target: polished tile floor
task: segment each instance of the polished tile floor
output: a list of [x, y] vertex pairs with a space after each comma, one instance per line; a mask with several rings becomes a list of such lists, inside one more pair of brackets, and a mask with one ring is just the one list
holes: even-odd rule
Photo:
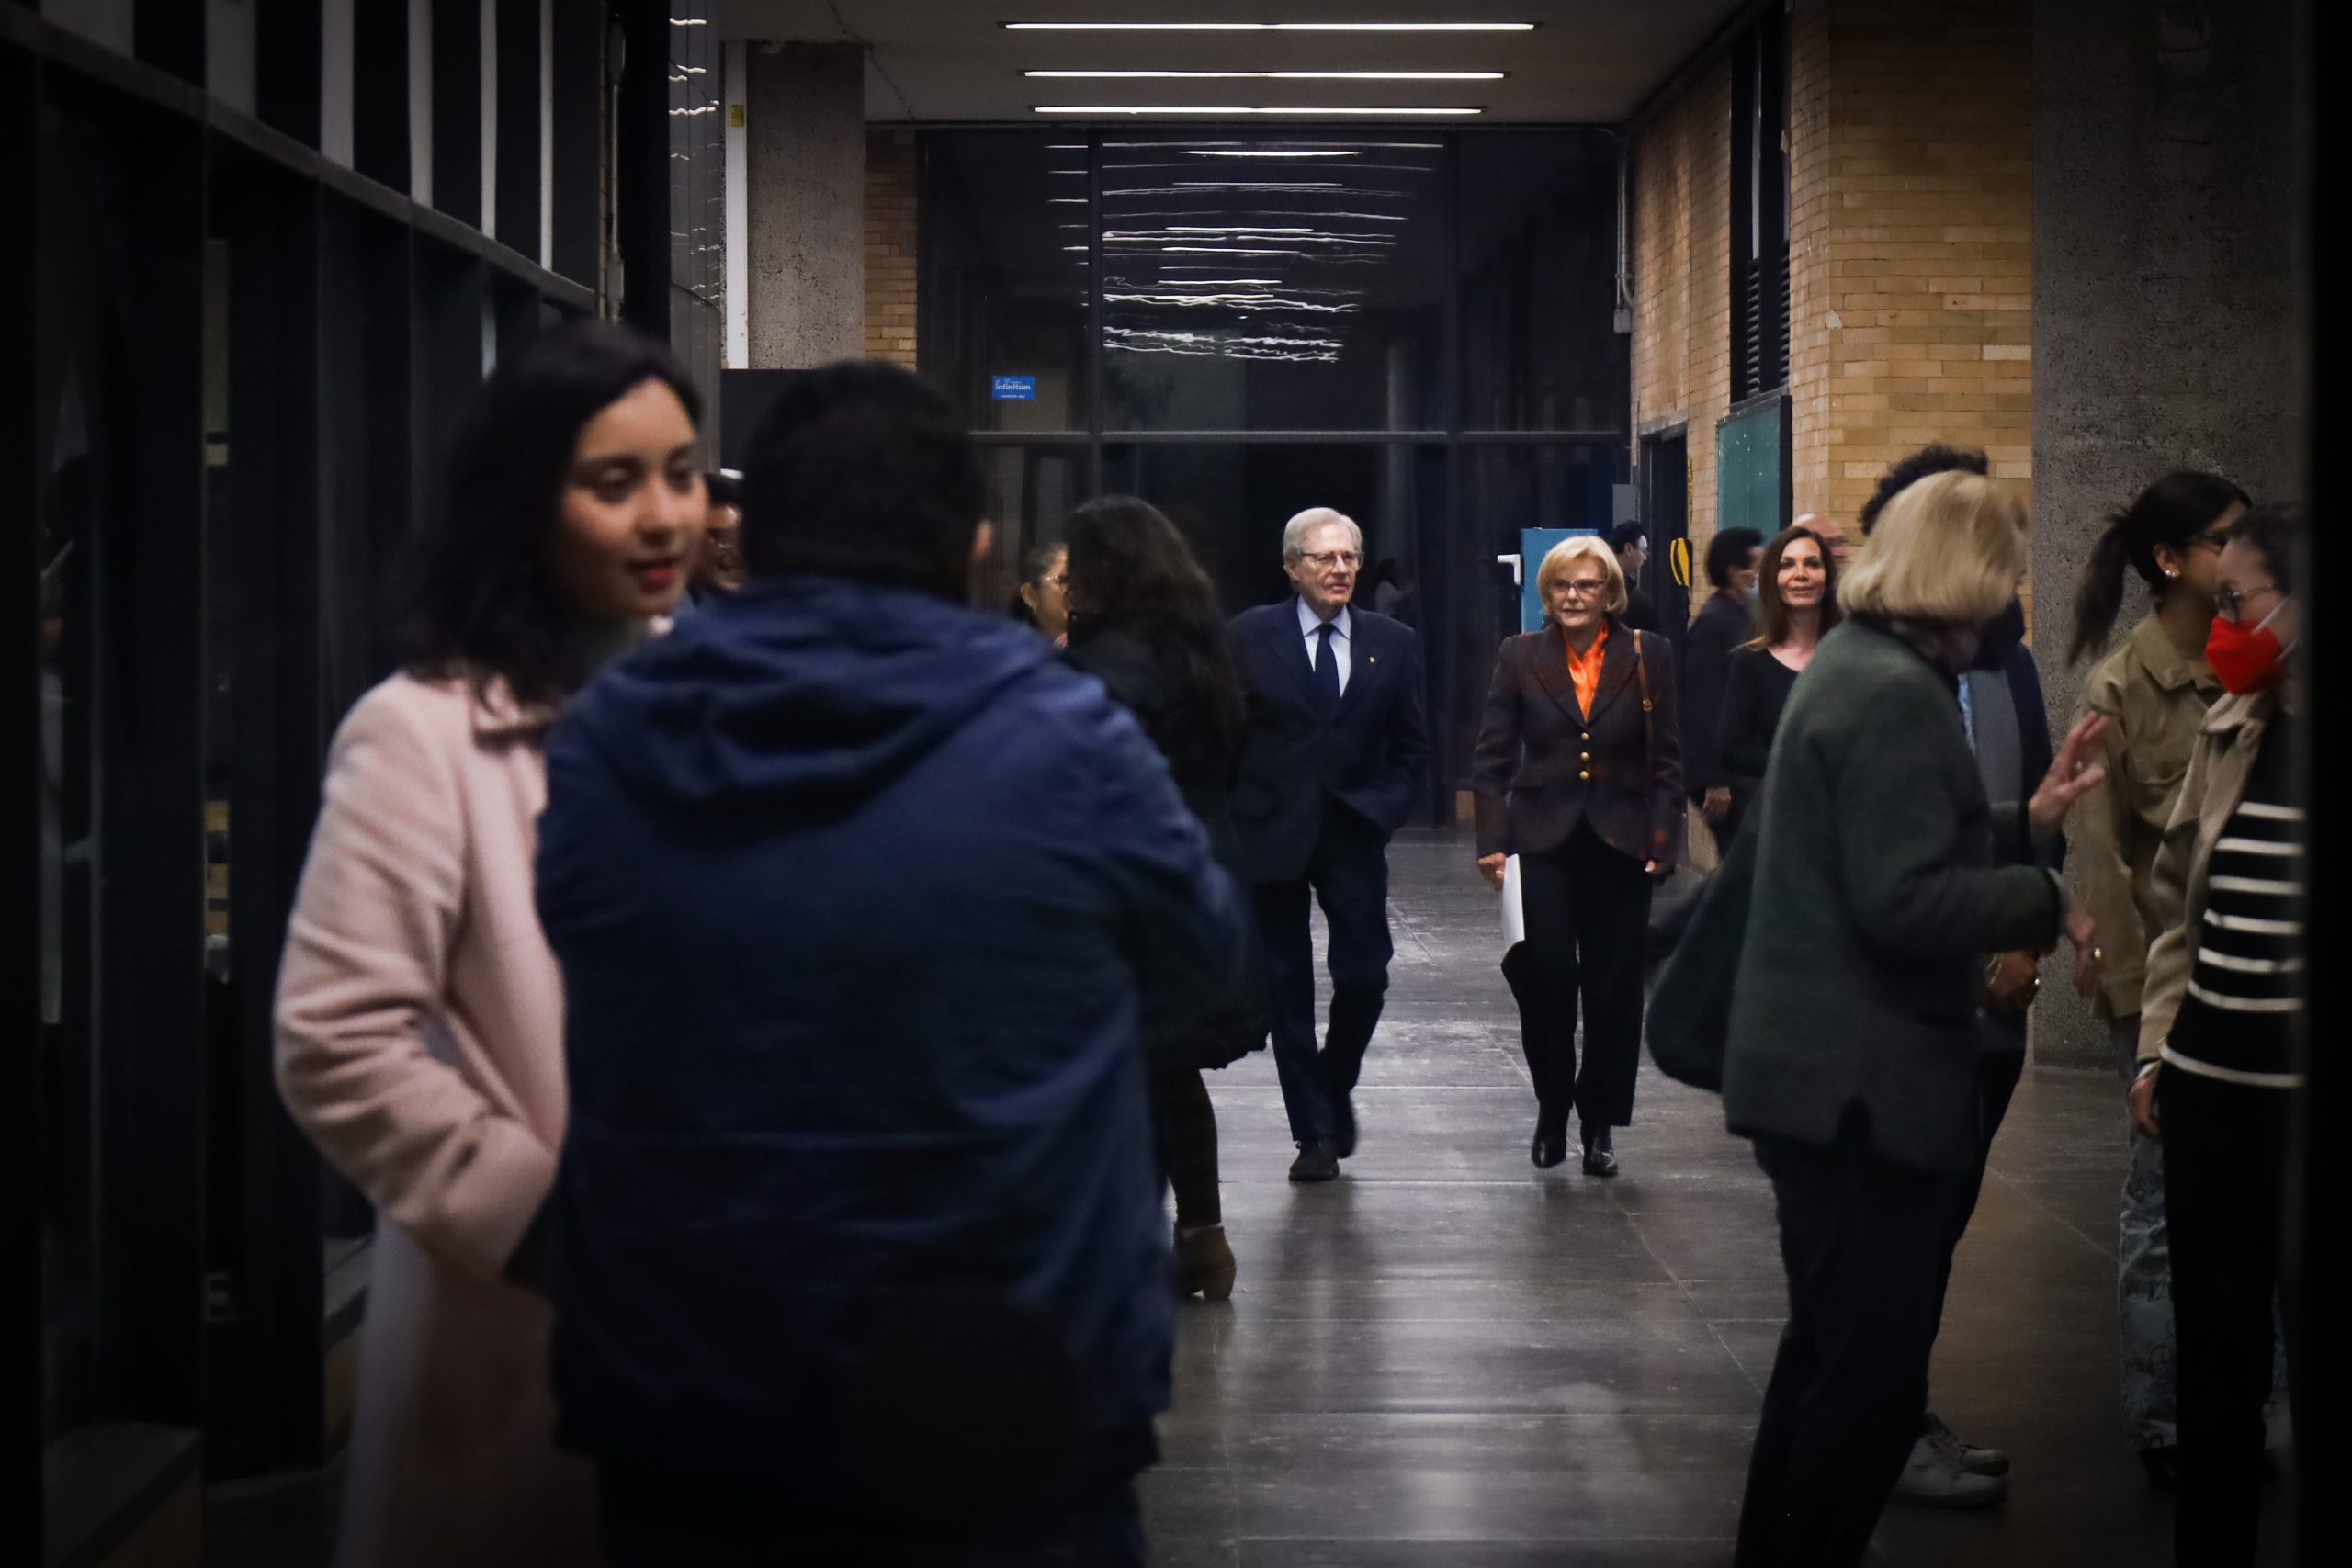
[[[1226, 1221], [1241, 1272], [1230, 1304], [1189, 1303], [1181, 1314], [1176, 1408], [1162, 1424], [1164, 1461], [1144, 1485], [1156, 1562], [1170, 1568], [1532, 1568], [1728, 1563], [1747, 1450], [1785, 1303], [1769, 1189], [1742, 1143], [1723, 1132], [1717, 1100], [1645, 1071], [1634, 1127], [1617, 1135], [1625, 1174], [1611, 1182], [1528, 1164], [1533, 1104], [1498, 960], [1498, 916], [1461, 838], [1408, 833], [1391, 852], [1396, 955], [1388, 1009], [1358, 1096], [1363, 1144], [1337, 1183], [1298, 1189], [1284, 1179], [1290, 1147], [1272, 1062], [1263, 1054], [1210, 1078], [1222, 1128]], [[1878, 1560], [1900, 1565], [2169, 1564], [2169, 1502], [2148, 1488], [2119, 1430], [2113, 1275], [2121, 1127], [2113, 1082], [2092, 1073], [2030, 1071], [2001, 1135], [1979, 1213], [1960, 1255], [1933, 1374], [1934, 1405], [1962, 1435], [2010, 1449], [2017, 1465], [2007, 1506], [1983, 1514], [1891, 1510], [1877, 1536]]]

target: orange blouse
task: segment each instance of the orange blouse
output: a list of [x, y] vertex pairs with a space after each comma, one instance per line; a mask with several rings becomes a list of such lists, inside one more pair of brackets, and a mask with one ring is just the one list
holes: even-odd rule
[[1605, 622], [1589, 649], [1580, 655], [1564, 635], [1563, 640], [1567, 651], [1567, 660], [1572, 682], [1577, 698], [1580, 713], [1589, 719], [1600, 677], [1609, 628]]

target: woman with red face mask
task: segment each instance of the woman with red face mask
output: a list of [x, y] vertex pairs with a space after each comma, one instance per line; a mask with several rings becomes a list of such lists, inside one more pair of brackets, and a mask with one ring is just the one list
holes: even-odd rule
[[[2291, 593], [2296, 517], [2286, 508], [2265, 504], [2235, 520], [2222, 551], [2206, 658], [2226, 694], [2206, 717], [2151, 877], [2160, 931], [2149, 953], [2142, 1002], [2138, 1071], [2128, 1095], [2137, 1130], [2164, 1145], [2178, 1373], [2178, 1563], [2227, 1568], [2254, 1562], [2265, 1428], [2263, 1407], [2272, 1387], [2272, 1304], [2279, 1282], [2290, 1114], [2303, 1081], [2292, 1037], [2306, 996], [2303, 963], [2305, 793], [2294, 773], [2295, 733], [2303, 711], [2299, 604]], [[2300, 1327], [2290, 1294], [2286, 1331], [2291, 1368]]]

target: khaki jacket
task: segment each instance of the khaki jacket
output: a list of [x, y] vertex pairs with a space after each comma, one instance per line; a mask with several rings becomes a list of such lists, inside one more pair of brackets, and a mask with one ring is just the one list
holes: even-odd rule
[[2104, 761], [2108, 777], [2083, 796], [2072, 815], [2074, 863], [2082, 873], [2083, 900], [2094, 919], [2106, 959], [2098, 1010], [2109, 1019], [2128, 1018], [2141, 1011], [2147, 947], [2164, 927], [2155, 915], [2150, 874], [2209, 708], [2222, 692], [2204, 660], [2183, 657], [2154, 616], [2150, 615], [2094, 668], [2085, 688], [2083, 709], [2108, 718]]
[[2147, 955], [2137, 1055], [2141, 1064], [2157, 1060], [2185, 997], [2195, 961], [2196, 944], [2189, 934], [2202, 926], [2211, 852], [2243, 795], [2277, 698], [2267, 693], [2224, 698], [2214, 705], [2204, 722], [2150, 875], [2151, 929], [2158, 932]]

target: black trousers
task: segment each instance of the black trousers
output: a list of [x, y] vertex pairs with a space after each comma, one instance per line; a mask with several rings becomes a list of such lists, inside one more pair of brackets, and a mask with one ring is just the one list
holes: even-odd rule
[[[1385, 838], [1376, 826], [1351, 808], [1327, 796], [1318, 839], [1303, 879], [1254, 885], [1254, 896], [1270, 991], [1272, 1046], [1293, 1138], [1298, 1142], [1334, 1137], [1340, 1107], [1353, 1089], [1383, 1008], [1393, 946], [1388, 926]], [[1328, 964], [1333, 989], [1328, 1036], [1317, 1051], [1310, 897], [1323, 908], [1329, 931]]]
[[1774, 1187], [1791, 1303], [1751, 1458], [1736, 1560], [1738, 1568], [1840, 1568], [1861, 1562], [1882, 1509], [1922, 1427], [1928, 1371], [1949, 1255], [1949, 1217], [1956, 1200], [1954, 1177], [1895, 1167], [1851, 1141], [1830, 1149], [1759, 1136], [1756, 1155]]
[[1217, 1131], [1215, 1111], [1200, 1069], [1186, 1067], [1154, 1067], [1148, 1081], [1157, 1151], [1164, 1176], [1173, 1191], [1179, 1225], [1206, 1225], [1221, 1224]]
[[[1538, 854], [1521, 854], [1520, 871], [1527, 950], [1520, 992], [1522, 1044], [1539, 1102], [1539, 1120], [1547, 1133], [1564, 1131], [1573, 1108], [1588, 1122], [1609, 1127], [1630, 1124], [1640, 1057], [1644, 1000], [1643, 969], [1653, 882], [1641, 863], [1603, 843], [1588, 824], [1582, 822], [1562, 844]], [[1577, 1046], [1580, 1010], [1585, 1053], [1579, 1067]]]
[[1980, 1052], [1978, 1072], [1978, 1153], [1973, 1167], [1955, 1181], [1948, 1236], [1949, 1243], [1938, 1298], [1939, 1323], [1948, 1289], [1953, 1258], [1978, 1204], [1988, 1167], [1990, 1151], [2021, 1078], [2026, 1057], [2026, 1038], [2022, 1022], [2017, 1024], [1980, 1012], [1978, 1025]]
[[755, 1568], [1145, 1568], [1147, 1554], [1138, 1503], [1132, 1483], [1124, 1483], [1050, 1520], [998, 1532], [900, 1533], [888, 1529], [810, 1529], [757, 1487], [743, 1491], [715, 1483], [699, 1501], [665, 1488], [658, 1502], [600, 1465], [596, 1480], [602, 1545], [612, 1568], [677, 1568], [689, 1563]]
[[[2292, 1090], [2228, 1083], [2168, 1066], [2159, 1072], [2156, 1094], [2164, 1155], [2177, 1355], [2179, 1481], [2176, 1561], [2186, 1568], [2229, 1568], [2255, 1561], [2266, 1432], [2264, 1410], [2273, 1385], [2274, 1299], [2283, 1302], [2290, 1370], [2301, 1338], [2301, 1314], [2294, 1292], [2279, 1292]], [[2332, 1411], [2296, 1409], [2297, 1424], [2332, 1420]]]

